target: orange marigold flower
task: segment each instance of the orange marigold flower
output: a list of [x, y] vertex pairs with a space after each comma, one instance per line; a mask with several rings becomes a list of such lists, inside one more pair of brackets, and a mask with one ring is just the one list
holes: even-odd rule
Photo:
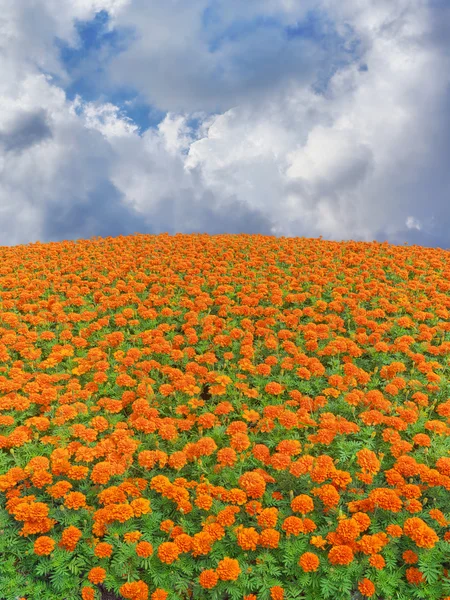
[[291, 508], [294, 512], [298, 512], [304, 515], [314, 510], [314, 505], [313, 501], [311, 497], [305, 494], [301, 494], [293, 498], [291, 502]]
[[316, 530], [317, 526], [314, 521], [308, 518], [304, 518], [302, 522], [303, 522], [303, 526], [305, 534], [306, 533], [310, 533]]
[[403, 534], [403, 530], [399, 525], [393, 524], [392, 525], [388, 525], [386, 528], [386, 532], [392, 537], [397, 538], [401, 537]]
[[217, 453], [217, 460], [219, 465], [232, 467], [236, 462], [238, 458], [236, 451], [230, 447], [226, 447], [220, 449]]
[[158, 557], [163, 563], [170, 564], [174, 562], [179, 558], [180, 550], [176, 544], [172, 542], [163, 542], [158, 548]]
[[302, 519], [294, 516], [291, 516], [286, 518], [283, 522], [282, 526], [282, 530], [286, 532], [287, 536], [293, 535], [297, 536], [301, 533], [305, 533], [305, 531]]
[[199, 577], [199, 582], [202, 587], [206, 589], [210, 589], [214, 588], [219, 580], [219, 577], [216, 572], [212, 569], [209, 569], [202, 571]]
[[230, 446], [234, 449], [239, 452], [241, 452], [249, 448], [251, 443], [249, 437], [244, 433], [236, 433], [231, 437]]
[[173, 523], [175, 522], [170, 519], [166, 519], [160, 522], [160, 530], [168, 533], [168, 532], [172, 530], [175, 524]]
[[264, 527], [268, 528], [275, 527], [278, 519], [278, 509], [275, 507], [269, 507], [271, 508], [266, 508], [262, 510], [259, 514], [257, 518], [257, 522], [260, 527]]
[[266, 483], [264, 479], [260, 474], [253, 472], [247, 472], [240, 476], [238, 483], [240, 487], [245, 491], [248, 497], [253, 498], [261, 498], [265, 491], [266, 487]]
[[84, 586], [81, 591], [82, 600], [94, 600], [95, 598], [95, 591], [92, 587], [88, 586]]
[[236, 504], [241, 505], [245, 504], [247, 501], [247, 493], [242, 490], [238, 488], [233, 488], [227, 492], [227, 501], [232, 504]]
[[445, 527], [449, 524], [444, 514], [438, 509], [431, 509], [429, 512], [430, 517], [437, 522], [443, 527]]
[[415, 542], [418, 547], [427, 548], [433, 548], [439, 539], [434, 530], [430, 527], [421, 519], [417, 517], [413, 517], [406, 520], [403, 527], [404, 534], [411, 538]]
[[370, 556], [369, 560], [369, 564], [375, 568], [379, 570], [381, 570], [387, 565], [383, 556], [379, 554], [374, 554]]
[[371, 523], [371, 521], [370, 517], [366, 514], [362, 512], [357, 512], [352, 515], [353, 519], [357, 522], [361, 532], [366, 531], [369, 527]]
[[260, 536], [259, 541], [260, 546], [267, 548], [277, 548], [279, 544], [280, 537], [280, 533], [276, 530], [272, 528], [262, 529]]
[[137, 543], [136, 550], [136, 554], [141, 557], [148, 557], [152, 555], [153, 551], [153, 547], [151, 543], [144, 541]]
[[238, 545], [244, 550], [256, 550], [259, 540], [259, 535], [257, 531], [252, 527], [248, 528], [240, 528], [237, 533], [237, 537]]
[[65, 497], [64, 504], [67, 508], [77, 510], [86, 506], [86, 499], [85, 495], [80, 492], [69, 492]]
[[202, 531], [197, 533], [192, 536], [192, 554], [194, 557], [208, 554], [211, 550], [214, 539], [207, 531]]
[[124, 534], [124, 538], [125, 542], [130, 543], [134, 543], [139, 540], [142, 535], [142, 533], [138, 531], [131, 531], [133, 532], [128, 532]]
[[66, 481], [60, 481], [50, 487], [46, 488], [47, 493], [54, 498], [60, 498], [66, 495], [71, 488], [73, 487], [71, 483]]
[[77, 528], [73, 526], [69, 526], [69, 527], [65, 529], [62, 533], [61, 541], [59, 545], [69, 551], [74, 551], [77, 544], [79, 540], [82, 536], [82, 532]]
[[208, 494], [200, 494], [196, 499], [194, 503], [197, 507], [206, 511], [210, 510], [212, 506], [213, 502], [213, 497]]
[[114, 547], [110, 544], [105, 542], [101, 542], [95, 545], [94, 553], [97, 557], [102, 558], [110, 557], [112, 553]]
[[389, 539], [387, 535], [383, 531], [375, 534], [369, 535], [365, 535], [359, 540], [358, 545], [360, 551], [366, 554], [375, 554], [379, 553], [382, 548], [388, 543]]
[[34, 553], [37, 555], [49, 555], [53, 550], [55, 546], [55, 541], [48, 536], [40, 536], [35, 540], [34, 545]]
[[380, 468], [380, 463], [375, 453], [368, 449], [365, 448], [356, 453], [358, 465], [366, 472], [370, 473], [374, 475], [377, 474]]
[[316, 547], [319, 548], [323, 549], [326, 546], [327, 542], [322, 536], [312, 536], [310, 540], [310, 543]]
[[403, 503], [395, 491], [388, 488], [376, 488], [371, 491], [369, 498], [374, 502], [376, 506], [388, 511], [395, 512], [400, 512]]
[[283, 600], [284, 598], [284, 589], [280, 586], [274, 586], [270, 588], [270, 594], [271, 600]]
[[373, 582], [366, 578], [364, 578], [358, 585], [358, 589], [363, 596], [370, 597], [374, 595], [375, 593], [375, 587], [373, 583]]
[[326, 507], [332, 508], [338, 505], [340, 500], [340, 496], [335, 487], [329, 483], [318, 488], [313, 488], [312, 492], [314, 496], [318, 496]]
[[138, 498], [131, 501], [130, 505], [133, 511], [134, 517], [139, 517], [146, 514], [151, 513], [150, 502], [147, 498]]
[[353, 541], [359, 536], [360, 532], [360, 528], [359, 524], [356, 519], [352, 518], [347, 518], [339, 522], [337, 527], [336, 532], [340, 539], [345, 543]]
[[122, 585], [119, 590], [120, 594], [125, 598], [129, 600], [148, 600], [148, 585], [141, 580], [133, 582], [128, 582]]
[[219, 562], [216, 571], [216, 572], [220, 579], [224, 581], [236, 581], [241, 571], [238, 560], [226, 557]]
[[320, 562], [318, 556], [311, 552], [307, 552], [302, 554], [299, 560], [299, 566], [306, 572], [313, 572], [317, 570], [319, 566]]
[[168, 596], [168, 592], [160, 588], [157, 588], [152, 594], [151, 596], [151, 600], [166, 600]]
[[100, 567], [94, 567], [89, 571], [88, 578], [91, 583], [97, 584], [102, 583], [105, 579], [106, 575], [106, 571], [104, 568]]
[[330, 563], [334, 565], [346, 565], [352, 562], [354, 557], [353, 551], [351, 547], [347, 545], [337, 545], [332, 547], [328, 554], [328, 558]]
[[417, 563], [419, 558], [417, 554], [411, 550], [407, 550], [403, 552], [402, 557], [406, 564], [413, 564]]
[[430, 447], [431, 445], [431, 440], [429, 436], [426, 434], [420, 433], [413, 436], [413, 442], [418, 445], [424, 447]]
[[425, 581], [424, 577], [420, 570], [415, 567], [411, 567], [407, 569], [406, 570], [406, 578], [408, 582], [414, 585], [418, 585], [423, 582]]

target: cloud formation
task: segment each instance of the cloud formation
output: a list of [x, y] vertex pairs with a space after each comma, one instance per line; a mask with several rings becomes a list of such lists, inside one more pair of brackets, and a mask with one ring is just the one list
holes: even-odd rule
[[[164, 1], [124, 0], [36, 0], [31, 7], [26, 0], [0, 0], [0, 139], [0, 245], [145, 232], [258, 233], [276, 235], [383, 241], [450, 247], [450, 176], [447, 163], [450, 149], [450, 8], [444, 0], [348, 0], [338, 3], [327, 0], [308, 0], [303, 3], [275, 0]], [[107, 27], [127, 42], [114, 53], [89, 51], [72, 71], [61, 54], [61, 42], [83, 55], [83, 40], [78, 36], [77, 21], [92, 21], [101, 10], [108, 15]], [[136, 101], [148, 103], [148, 111], [161, 117], [159, 124], [144, 130], [127, 116], [127, 108]], [[114, 103], [124, 90], [133, 91], [135, 99]], [[100, 97], [83, 98], [83, 91], [89, 87]], [[101, 66], [101, 79], [94, 81]]]

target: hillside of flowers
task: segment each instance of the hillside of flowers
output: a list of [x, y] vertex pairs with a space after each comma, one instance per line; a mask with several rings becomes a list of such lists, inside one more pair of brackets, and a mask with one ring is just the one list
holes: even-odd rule
[[254, 235], [135, 235], [0, 248], [0, 600], [91, 600], [112, 597], [133, 600], [450, 600], [450, 253], [441, 249]]

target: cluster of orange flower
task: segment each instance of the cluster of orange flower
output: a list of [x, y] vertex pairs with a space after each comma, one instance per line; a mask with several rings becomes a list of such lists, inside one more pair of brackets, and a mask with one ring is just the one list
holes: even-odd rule
[[[82, 600], [96, 599], [98, 584], [107, 584], [112, 561], [121, 543], [134, 547], [136, 569], [130, 582], [124, 577], [119, 594], [129, 600], [171, 600], [178, 563], [190, 556], [196, 572], [185, 597], [207, 598], [207, 590], [235, 585], [258, 565], [261, 552], [284, 553], [301, 538], [308, 544], [289, 568], [279, 563], [284, 579], [270, 587], [271, 600], [283, 600], [292, 584], [305, 574], [324, 577], [330, 567], [342, 568], [357, 560], [365, 567], [353, 588], [367, 598], [379, 593], [376, 574], [388, 568], [383, 554], [388, 547], [396, 554], [403, 586], [429, 585], [419, 565], [423, 553], [449, 540], [450, 445], [450, 393], [445, 376], [450, 360], [450, 266], [447, 252], [432, 249], [256, 236], [135, 236], [0, 249], [0, 447], [9, 467], [0, 474], [0, 504], [10, 516], [10, 532], [29, 540], [34, 555], [49, 560], [57, 549], [73, 554], [88, 546], [96, 559], [79, 580]], [[148, 560], [157, 562], [168, 583], [156, 589], [145, 566]], [[233, 540], [235, 553], [225, 552], [212, 568], [201, 565], [225, 541]], [[155, 506], [166, 515], [153, 531], [146, 528]], [[243, 600], [258, 600], [258, 590], [241, 587]], [[71, 525], [63, 526], [57, 511], [69, 513]], [[448, 579], [443, 561], [439, 582]]]

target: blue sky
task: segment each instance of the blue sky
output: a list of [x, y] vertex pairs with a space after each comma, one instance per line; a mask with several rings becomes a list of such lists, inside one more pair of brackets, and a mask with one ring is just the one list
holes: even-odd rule
[[5, 245], [126, 233], [190, 232], [239, 233], [383, 241], [450, 247], [450, 211], [447, 201], [450, 185], [448, 172], [450, 84], [450, 6], [441, 0], [379, 0], [331, 2], [327, 0], [305, 0], [302, 4], [285, 0], [194, 0], [188, 3], [176, 0], [67, 0], [55, 13], [53, 0], [17, 1], [0, 0], [2, 13], [0, 61], [3, 76], [0, 85], [0, 244]]

